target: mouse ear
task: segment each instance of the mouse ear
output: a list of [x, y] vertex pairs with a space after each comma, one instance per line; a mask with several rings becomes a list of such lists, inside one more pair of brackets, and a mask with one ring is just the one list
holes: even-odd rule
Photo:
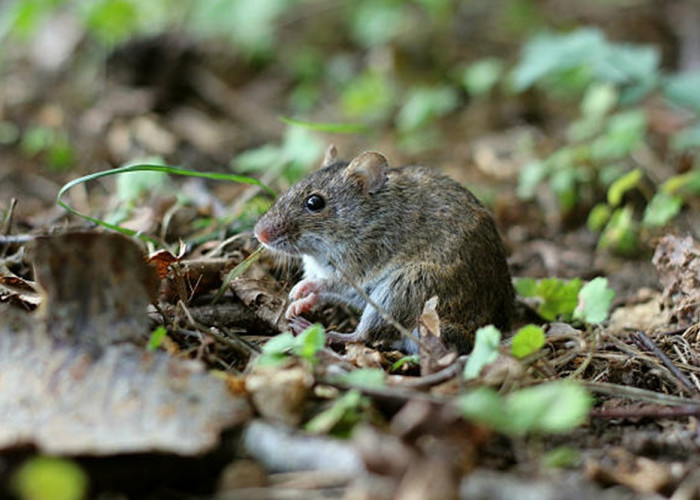
[[336, 162], [338, 154], [337, 150], [334, 144], [330, 144], [327, 148], [325, 152], [323, 160], [321, 164], [321, 168], [328, 166]]
[[386, 171], [388, 167], [387, 159], [379, 153], [375, 152], [363, 152], [351, 161], [344, 171], [344, 175], [347, 180], [351, 178], [360, 182], [364, 194], [371, 194], [377, 191], [383, 186], [386, 181]]

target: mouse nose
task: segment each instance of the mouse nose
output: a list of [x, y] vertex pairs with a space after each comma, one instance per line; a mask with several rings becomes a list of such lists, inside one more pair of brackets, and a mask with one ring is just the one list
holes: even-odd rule
[[261, 243], [265, 244], [269, 243], [270, 239], [270, 230], [259, 223], [256, 223], [254, 230], [254, 235]]

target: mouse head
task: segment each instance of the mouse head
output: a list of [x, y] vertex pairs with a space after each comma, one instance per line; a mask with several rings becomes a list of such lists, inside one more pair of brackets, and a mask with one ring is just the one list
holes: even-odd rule
[[388, 164], [384, 156], [375, 152], [363, 152], [349, 163], [337, 160], [337, 153], [334, 146], [330, 146], [325, 155], [322, 168], [303, 179], [278, 198], [273, 206], [255, 225], [255, 235], [262, 244], [269, 248], [293, 255], [303, 254], [318, 257], [335, 253], [340, 249], [352, 245], [352, 241], [367, 222], [374, 209], [376, 195], [386, 186]]

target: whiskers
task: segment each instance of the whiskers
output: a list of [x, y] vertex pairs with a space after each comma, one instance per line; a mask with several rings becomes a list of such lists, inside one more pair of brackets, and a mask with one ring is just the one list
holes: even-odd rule
[[285, 284], [285, 289], [291, 288], [291, 285], [297, 281], [301, 273], [300, 268], [301, 258], [268, 248], [263, 249], [263, 256], [270, 260], [270, 272], [277, 278], [279, 282]]

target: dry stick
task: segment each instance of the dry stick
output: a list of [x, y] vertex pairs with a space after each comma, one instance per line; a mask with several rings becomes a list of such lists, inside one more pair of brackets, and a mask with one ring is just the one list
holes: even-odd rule
[[414, 389], [427, 388], [441, 383], [451, 379], [463, 371], [465, 365], [467, 360], [467, 356], [460, 356], [452, 363], [445, 368], [432, 374], [420, 377], [407, 378], [406, 380], [402, 380], [400, 386]]
[[436, 359], [432, 354], [429, 348], [423, 343], [421, 339], [416, 336], [406, 328], [398, 322], [374, 301], [370, 298], [368, 294], [351, 279], [347, 275], [330, 256], [329, 261], [340, 274], [343, 279], [370, 305], [372, 306], [385, 321], [395, 328], [405, 337], [414, 341], [429, 355], [432, 360]]
[[579, 381], [583, 386], [594, 392], [611, 396], [620, 397], [661, 404], [672, 406], [685, 406], [700, 407], [700, 400], [669, 395], [635, 387], [599, 382]]
[[699, 393], [692, 383], [658, 347], [648, 335], [642, 331], [638, 331], [630, 336], [633, 340], [654, 354], [685, 387], [692, 392]]
[[671, 384], [678, 385], [678, 381], [666, 367], [659, 363], [657, 358], [648, 353], [635, 348], [629, 345], [617, 338], [613, 335], [607, 334], [607, 337], [611, 343], [621, 351], [628, 354], [636, 359], [647, 363], [660, 370], [661, 374], [666, 378], [662, 379]]
[[592, 341], [590, 342], [588, 352], [586, 357], [579, 367], [568, 377], [574, 379], [579, 379], [583, 374], [592, 361], [598, 346], [598, 336], [595, 332], [591, 332], [590, 335], [592, 337]]
[[[682, 366], [686, 367], [691, 366], [688, 362], [687, 358], [684, 354], [675, 343], [671, 346], [680, 360], [682, 364]], [[688, 374], [694, 385], [697, 391], [700, 391], [700, 382], [696, 374], [691, 369]], [[678, 368], [681, 369], [681, 367], [677, 364]]]
[[190, 311], [183, 301], [179, 301], [178, 306], [184, 313], [188, 320], [195, 330], [205, 335], [208, 335], [220, 342], [239, 351], [243, 348], [247, 352], [254, 355], [260, 354], [260, 349], [254, 346], [232, 332], [226, 332], [231, 335], [231, 339], [219, 333], [216, 328], [207, 327], [195, 320]]
[[690, 406], [645, 406], [641, 407], [635, 406], [633, 407], [599, 408], [592, 409], [590, 413], [590, 417], [609, 419], [614, 419], [661, 418], [673, 418], [693, 416], [700, 417], [700, 407]]
[[12, 244], [27, 243], [33, 241], [37, 239], [37, 235], [0, 235], [0, 244]]

